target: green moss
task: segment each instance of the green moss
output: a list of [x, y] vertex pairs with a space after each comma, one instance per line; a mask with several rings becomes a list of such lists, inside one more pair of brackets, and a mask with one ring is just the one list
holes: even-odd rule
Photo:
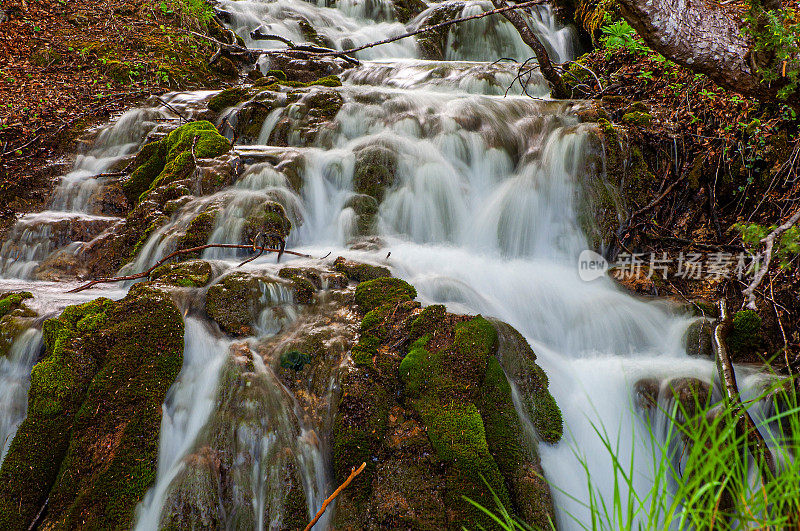
[[374, 457], [378, 452], [388, 425], [389, 406], [392, 398], [385, 388], [374, 381], [365, 373], [351, 373], [342, 384], [347, 390], [339, 404], [332, 432], [333, 436], [333, 464], [335, 480], [339, 484], [347, 478], [352, 468], [367, 462], [363, 480], [352, 484], [349, 494], [358, 501], [362, 502], [368, 497], [372, 487], [371, 477], [374, 473], [376, 466]]
[[446, 314], [446, 309], [444, 305], [432, 305], [425, 308], [411, 324], [409, 331], [409, 337], [413, 340], [429, 334], [433, 333], [436, 327], [440, 325]]
[[356, 288], [355, 297], [356, 303], [360, 306], [363, 311], [367, 312], [387, 303], [392, 303], [401, 302], [414, 299], [417, 294], [415, 289], [405, 281], [394, 278], [379, 278], [360, 283]]
[[292, 225], [286, 214], [284, 207], [279, 203], [272, 201], [266, 201], [254, 209], [246, 218], [243, 230], [244, 239], [248, 243], [254, 241], [259, 234], [266, 239], [267, 243], [277, 244], [281, 240], [285, 240], [289, 235], [291, 231]]
[[20, 292], [18, 293], [12, 293], [0, 298], [0, 318], [2, 318], [13, 310], [18, 309], [23, 307], [23, 301], [34, 296], [29, 292]]
[[226, 333], [237, 336], [243, 336], [252, 335], [252, 323], [255, 311], [253, 300], [259, 296], [258, 281], [253, 277], [244, 273], [234, 273], [224, 277], [220, 282], [210, 287], [206, 296], [205, 311]]
[[184, 233], [179, 239], [177, 245], [178, 249], [188, 249], [205, 245], [208, 241], [212, 233], [215, 226], [215, 222], [218, 211], [212, 207], [212, 209], [204, 211], [197, 215], [188, 225]]
[[232, 107], [245, 100], [249, 94], [249, 90], [245, 87], [231, 87], [233, 88], [226, 89], [211, 98], [208, 103], [208, 108], [215, 112], [220, 112], [230, 107]]
[[622, 123], [628, 125], [632, 125], [640, 127], [647, 127], [652, 124], [653, 116], [645, 112], [635, 111], [625, 113], [622, 118]]
[[313, 303], [316, 290], [315, 286], [307, 279], [296, 275], [291, 279], [295, 302], [301, 304], [309, 304]]
[[311, 356], [305, 353], [295, 350], [291, 350], [280, 355], [280, 365], [281, 367], [298, 371], [302, 370], [305, 366], [311, 362]]
[[762, 323], [761, 319], [755, 310], [743, 310], [735, 313], [732, 322], [732, 326], [727, 338], [727, 343], [732, 352], [737, 355], [746, 355], [751, 354], [761, 346], [761, 338], [760, 331]]
[[276, 70], [272, 69], [274, 70], [269, 70], [266, 75], [267, 76], [272, 76], [276, 78], [280, 81], [286, 81], [287, 77], [285, 73], [281, 70]]
[[344, 275], [350, 280], [359, 283], [380, 278], [391, 277], [391, 273], [388, 268], [381, 266], [377, 266], [355, 262], [346, 260], [342, 257], [338, 257], [334, 262], [333, 267], [334, 270]]
[[162, 403], [182, 364], [183, 340], [183, 323], [180, 312], [167, 295], [143, 284], [118, 303], [102, 299], [66, 309], [59, 318], [46, 321], [43, 329], [47, 355], [32, 371], [27, 418], [20, 427], [0, 471], [0, 525], [5, 529], [27, 528], [47, 498], [48, 510], [40, 523], [43, 528], [73, 528], [114, 529], [131, 527], [135, 507], [155, 479]]
[[386, 147], [378, 145], [373, 145], [362, 149], [356, 153], [355, 167], [353, 178], [353, 188], [357, 193], [371, 196], [379, 202], [383, 199], [386, 190], [394, 184], [397, 164], [397, 158], [395, 153]]
[[316, 289], [321, 289], [322, 285], [322, 279], [319, 272], [317, 270], [310, 268], [286, 267], [279, 270], [278, 277], [290, 280], [296, 276], [303, 278], [311, 282]]
[[135, 169], [122, 186], [126, 196], [131, 204], [135, 204], [142, 199], [144, 194], [153, 188], [163, 184], [168, 184], [188, 176], [195, 166], [192, 151], [193, 145], [196, 158], [213, 158], [228, 152], [231, 146], [227, 139], [219, 134], [215, 126], [207, 121], [198, 121], [186, 124], [174, 130], [165, 139], [145, 145], [134, 160]]
[[157, 280], [160, 282], [172, 285], [184, 287], [201, 287], [206, 285], [210, 282], [212, 274], [212, 270], [211, 266], [208, 262], [200, 260], [193, 260], [191, 261], [167, 264], [161, 266], [153, 271], [150, 275], [150, 280]]

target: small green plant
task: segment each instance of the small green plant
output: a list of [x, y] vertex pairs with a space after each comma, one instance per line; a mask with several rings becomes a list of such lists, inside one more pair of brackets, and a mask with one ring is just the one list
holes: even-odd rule
[[780, 81], [782, 85], [778, 92], [778, 98], [784, 100], [797, 91], [800, 85], [800, 69], [796, 59], [800, 53], [800, 26], [795, 9], [788, 7], [777, 10], [765, 11], [759, 4], [754, 2], [745, 17], [745, 23], [742, 33], [753, 40], [753, 51], [774, 56], [768, 65], [758, 67], [758, 72], [765, 83], [774, 83]]
[[[783, 232], [773, 245], [773, 257], [779, 264], [782, 269], [790, 266], [792, 261], [800, 252], [800, 228], [796, 225]], [[767, 226], [756, 223], [737, 223], [733, 227], [740, 232], [742, 240], [748, 248], [757, 251], [760, 245], [761, 240], [773, 231], [777, 227], [775, 225]]]
[[601, 28], [601, 41], [607, 49], [614, 50], [622, 48], [634, 53], [641, 55], [649, 54], [651, 50], [640, 41], [634, 29], [625, 20], [615, 22], [612, 24], [606, 25]]

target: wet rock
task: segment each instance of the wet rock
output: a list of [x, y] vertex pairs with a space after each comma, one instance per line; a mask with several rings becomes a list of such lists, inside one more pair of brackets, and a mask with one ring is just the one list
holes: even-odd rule
[[12, 345], [19, 335], [33, 325], [33, 319], [37, 316], [36, 312], [32, 310], [25, 304], [25, 300], [32, 298], [31, 292], [16, 292], [4, 293], [0, 292], [0, 357], [4, 357], [8, 355]]
[[311, 356], [297, 350], [291, 350], [281, 355], [280, 360], [280, 367], [290, 369], [296, 371], [302, 370], [307, 364], [311, 362]]
[[242, 234], [244, 243], [253, 243], [258, 241], [276, 249], [281, 246], [281, 242], [285, 242], [290, 233], [292, 225], [286, 214], [284, 207], [279, 202], [267, 201], [254, 208], [246, 218]]
[[297, 91], [290, 94], [295, 100], [292, 106], [292, 112], [285, 115], [277, 122], [268, 141], [271, 145], [284, 146], [326, 145], [329, 137], [324, 134], [335, 126], [332, 122], [344, 103], [342, 96], [336, 91], [329, 89], [317, 89], [306, 92], [302, 91]]
[[[455, 528], [465, 525], [488, 524], [481, 513], [463, 501], [462, 494], [488, 507], [494, 503], [484, 479], [506, 506], [535, 525], [545, 525], [553, 513], [551, 497], [537, 458], [525, 440], [513, 402], [511, 388], [498, 359], [498, 333], [494, 325], [481, 317], [448, 315], [443, 306], [432, 306], [421, 311], [406, 288], [395, 279], [383, 278], [359, 284], [355, 297], [365, 313], [359, 343], [351, 350], [355, 368], [347, 374], [333, 429], [333, 462], [337, 481], [346, 477], [351, 467], [366, 462], [365, 478], [340, 495], [334, 526], [353, 526], [363, 528]], [[542, 432], [561, 435], [560, 413], [555, 423]], [[546, 380], [537, 380], [547, 394]]]
[[700, 356], [709, 358], [713, 357], [713, 346], [712, 342], [713, 330], [713, 322], [708, 319], [702, 318], [696, 320], [690, 324], [684, 336], [684, 343], [687, 353], [691, 356]]
[[[282, 301], [271, 299], [270, 287], [286, 290], [289, 285], [283, 280], [240, 272], [234, 272], [223, 277], [220, 281], [209, 288], [206, 296], [205, 309], [207, 315], [219, 325], [222, 330], [228, 334], [239, 337], [253, 335], [254, 331], [254, 324], [264, 309]], [[296, 290], [296, 283], [292, 282], [290, 286]], [[311, 289], [311, 297], [313, 297], [314, 289], [312, 284]]]
[[308, 486], [315, 489], [313, 469], [304, 477], [302, 465], [313, 467], [314, 435], [302, 436], [302, 424], [297, 417], [284, 389], [264, 366], [254, 360], [255, 355], [246, 344], [233, 344], [221, 373], [218, 392], [212, 415], [167, 493], [159, 528], [191, 528], [200, 522], [211, 528], [255, 528], [260, 520], [280, 529], [302, 529], [309, 520], [309, 509], [304, 488], [304, 479], [309, 478]]
[[353, 187], [357, 193], [373, 197], [380, 204], [387, 189], [394, 185], [397, 162], [397, 156], [393, 151], [386, 147], [379, 145], [370, 145], [355, 151], [355, 166], [353, 180]]
[[[417, 42], [418, 49], [421, 58], [432, 60], [444, 60], [446, 55], [448, 36], [450, 28], [445, 27], [435, 30], [426, 32], [418, 37]], [[426, 17], [423, 23], [424, 26], [434, 25], [454, 18], [458, 18], [464, 6], [464, 2], [448, 2], [439, 5]]]
[[120, 302], [101, 299], [67, 308], [59, 318], [46, 321], [44, 326], [45, 358], [32, 370], [27, 417], [18, 430], [0, 470], [0, 527], [7, 529], [24, 529], [33, 524], [45, 499], [49, 507], [39, 523], [42, 528], [67, 528], [79, 526], [94, 528], [128, 528], [132, 526], [135, 507], [155, 479], [162, 404], [168, 390], [181, 368], [183, 349], [183, 322], [179, 310], [166, 294], [147, 285], [141, 285]]
[[391, 277], [391, 273], [389, 269], [383, 266], [378, 266], [347, 260], [343, 257], [337, 257], [333, 265], [334, 270], [344, 275], [350, 280], [358, 283], [370, 280], [373, 280], [384, 277]]
[[199, 287], [206, 286], [211, 280], [213, 272], [211, 265], [207, 262], [202, 260], [192, 260], [183, 262], [166, 264], [159, 267], [150, 274], [150, 280], [170, 285], [182, 287]]
[[643, 411], [652, 411], [657, 407], [660, 388], [660, 381], [653, 378], [646, 378], [637, 381], [634, 385], [634, 404]]
[[164, 139], [145, 145], [136, 157], [134, 164], [135, 169], [122, 185], [128, 201], [132, 204], [137, 204], [148, 190], [172, 183], [187, 177], [196, 168], [195, 160], [199, 158], [214, 158], [228, 152], [232, 145], [221, 135], [213, 124], [207, 121], [200, 121], [186, 124], [174, 130]]
[[122, 185], [119, 181], [113, 181], [102, 186], [90, 199], [90, 210], [93, 214], [107, 216], [115, 216], [120, 217], [126, 215], [130, 209], [130, 204], [125, 195]]
[[393, 0], [392, 4], [394, 8], [395, 18], [404, 24], [408, 23], [428, 7], [426, 3], [421, 0]]
[[711, 396], [711, 390], [709, 384], [701, 380], [693, 378], [678, 378], [668, 382], [665, 392], [669, 393], [668, 397], [676, 401], [679, 405], [679, 413], [686, 419], [692, 419], [697, 415], [706, 412], [710, 406]]

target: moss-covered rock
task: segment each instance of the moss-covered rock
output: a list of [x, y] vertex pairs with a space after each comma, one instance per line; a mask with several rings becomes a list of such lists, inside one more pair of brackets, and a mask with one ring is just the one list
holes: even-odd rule
[[210, 281], [213, 273], [211, 265], [207, 262], [202, 260], [191, 260], [189, 261], [166, 264], [159, 267], [150, 274], [150, 280], [181, 287], [202, 287], [207, 285]]
[[747, 309], [735, 313], [732, 320], [732, 326], [727, 336], [727, 344], [733, 355], [738, 356], [745, 356], [752, 355], [762, 344], [762, 338], [760, 333], [762, 321], [760, 317], [756, 311]]
[[284, 208], [280, 203], [273, 201], [265, 201], [253, 209], [248, 215], [245, 221], [242, 234], [245, 243], [249, 243], [254, 242], [257, 236], [261, 235], [263, 243], [273, 246], [279, 245], [281, 241], [285, 241], [291, 232], [292, 224], [288, 218]]
[[232, 107], [245, 100], [249, 93], [249, 88], [240, 86], [226, 89], [217, 94], [210, 99], [208, 103], [208, 108], [215, 112], [221, 112], [227, 108]]
[[[225, 333], [239, 337], [253, 335], [255, 323], [263, 311], [268, 307], [286, 302], [289, 298], [285, 290], [279, 299], [284, 296], [283, 300], [272, 300], [270, 293], [274, 287], [282, 290], [291, 289], [295, 291], [295, 303], [309, 303], [313, 299], [313, 295], [316, 290], [311, 283], [300, 277], [293, 277], [290, 284], [283, 280], [241, 272], [235, 272], [225, 276], [209, 288], [206, 295], [205, 306], [206, 313]], [[297, 290], [304, 301], [297, 301]]]
[[623, 115], [621, 120], [623, 124], [635, 126], [640, 127], [647, 127], [652, 124], [653, 116], [646, 112], [637, 111], [633, 111], [627, 113]]
[[213, 124], [207, 121], [190, 122], [179, 127], [162, 140], [145, 145], [137, 156], [134, 162], [135, 169], [123, 184], [123, 189], [130, 204], [136, 204], [144, 193], [153, 188], [171, 183], [186, 177], [195, 169], [195, 160], [191, 152], [198, 158], [213, 158], [228, 152], [231, 146], [227, 139], [221, 135]]
[[[197, 214], [190, 222], [183, 233], [177, 241], [177, 249], [189, 249], [205, 245], [208, 241], [214, 229], [219, 210], [215, 205]], [[199, 257], [199, 252], [191, 253], [192, 254]]]
[[8, 356], [11, 347], [18, 336], [33, 325], [33, 318], [37, 316], [37, 312], [29, 308], [24, 301], [34, 296], [29, 292], [13, 292], [9, 293], [0, 293], [0, 357]]
[[215, 321], [224, 332], [235, 336], [247, 336], [253, 333], [252, 323], [255, 317], [255, 305], [260, 292], [258, 286], [258, 280], [252, 275], [237, 272], [225, 276], [222, 280], [209, 288], [206, 297], [205, 310], [209, 317]]
[[391, 273], [388, 268], [382, 266], [378, 266], [347, 260], [342, 257], [337, 257], [333, 265], [334, 270], [344, 275], [350, 280], [358, 283], [385, 277], [391, 277]]
[[59, 318], [46, 321], [44, 326], [45, 358], [32, 370], [27, 417], [20, 427], [0, 471], [0, 525], [5, 529], [28, 529], [47, 499], [48, 510], [39, 525], [44, 528], [71, 528], [85, 526], [96, 529], [126, 528], [132, 526], [134, 509], [155, 479], [162, 403], [182, 364], [183, 342], [183, 322], [179, 310], [165, 293], [144, 284], [120, 302], [101, 299], [66, 309]]
[[380, 145], [371, 145], [358, 150], [355, 157], [355, 166], [353, 178], [353, 188], [357, 193], [373, 197], [380, 203], [387, 189], [394, 185], [397, 162], [397, 156], [392, 150]]
[[377, 221], [379, 209], [379, 203], [374, 197], [362, 194], [357, 194], [349, 198], [343, 207], [352, 209], [356, 217], [355, 230], [354, 236], [368, 236], [377, 233]]
[[408, 23], [428, 7], [424, 1], [420, 0], [393, 0], [392, 5], [393, 5], [396, 19], [404, 24]]
[[[355, 366], [343, 385], [343, 395], [334, 425], [334, 471], [343, 479], [352, 467], [366, 461], [368, 465], [360, 485], [341, 500], [336, 522], [359, 526], [367, 514], [368, 521], [385, 527], [453, 528], [480, 525], [492, 527], [486, 517], [464, 500], [463, 495], [488, 507], [496, 506], [484, 478], [508, 510], [534, 524], [545, 526], [554, 515], [549, 488], [543, 478], [535, 447], [525, 440], [512, 398], [511, 387], [498, 360], [500, 342], [496, 326], [480, 316], [473, 318], [448, 314], [441, 304], [419, 310], [412, 287], [388, 277], [360, 283], [356, 290], [356, 301], [364, 314], [360, 328], [360, 341], [350, 352]], [[521, 373], [530, 376], [521, 392], [532, 395], [530, 409], [541, 417], [538, 426], [550, 442], [560, 438], [561, 417], [548, 391], [545, 374], [538, 374], [532, 350]], [[421, 485], [437, 485], [418, 495]]]
[[359, 284], [356, 289], [355, 298], [356, 302], [363, 311], [369, 311], [388, 303], [396, 303], [414, 299], [417, 294], [415, 289], [406, 282], [400, 279], [392, 278], [377, 278], [377, 279], [366, 281]]
[[31, 298], [34, 296], [29, 292], [18, 292], [0, 295], [0, 318], [2, 318], [13, 311], [25, 308], [23, 301]]

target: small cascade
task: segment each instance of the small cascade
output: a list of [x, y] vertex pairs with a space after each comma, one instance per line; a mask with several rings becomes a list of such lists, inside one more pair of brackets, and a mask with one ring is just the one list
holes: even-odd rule
[[185, 324], [185, 341], [183, 367], [164, 404], [160, 438], [158, 471], [155, 485], [140, 506], [137, 530], [153, 530], [158, 528], [165, 496], [171, 483], [185, 466], [183, 460], [192, 447], [214, 409], [220, 371], [225, 362], [231, 343], [214, 337], [208, 327], [200, 320], [189, 318]]
[[0, 356], [0, 465], [4, 459], [16, 431], [26, 416], [28, 393], [30, 382], [30, 371], [43, 349], [42, 334], [40, 330], [34, 328], [30, 328], [19, 335], [14, 342], [7, 356]]
[[[114, 170], [121, 170], [144, 143], [161, 135], [166, 128], [179, 118], [167, 106], [174, 108], [183, 115], [190, 115], [198, 109], [198, 102], [208, 98], [213, 92], [173, 93], [149, 107], [133, 109], [120, 116], [115, 122], [99, 131], [96, 138], [87, 151], [77, 155], [72, 171], [62, 177], [46, 212], [22, 215], [7, 234], [0, 248], [0, 277], [30, 279], [49, 276], [45, 271], [40, 275], [39, 266], [49, 257], [56, 259], [61, 267], [76, 260], [84, 246], [120, 221], [119, 217], [125, 209], [125, 198], [108, 192]], [[54, 256], [59, 250], [61, 256]]]

